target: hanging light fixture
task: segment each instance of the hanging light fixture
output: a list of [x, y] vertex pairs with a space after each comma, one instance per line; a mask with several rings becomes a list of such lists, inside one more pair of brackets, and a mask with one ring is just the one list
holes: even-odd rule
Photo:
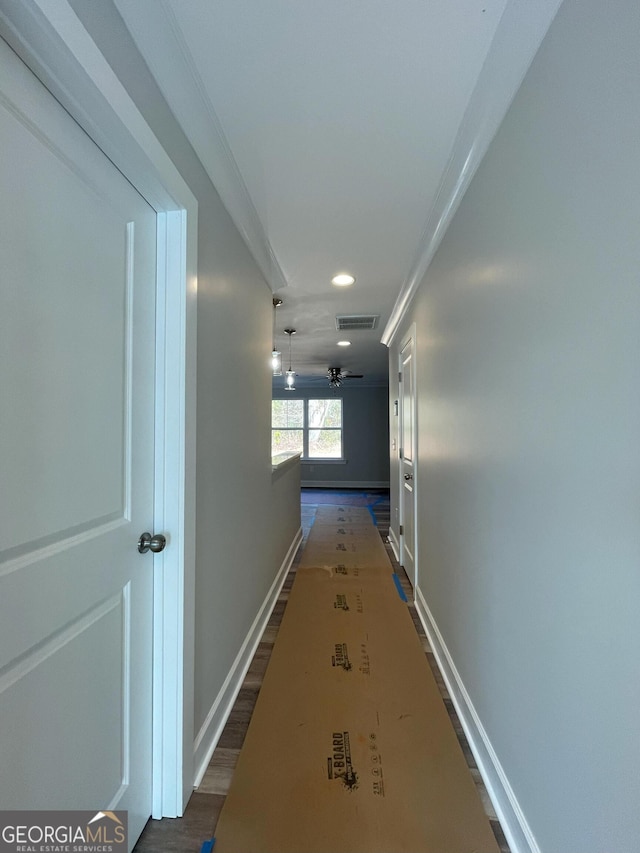
[[285, 329], [284, 332], [289, 338], [289, 368], [286, 372], [286, 377], [285, 390], [291, 391], [295, 390], [295, 373], [292, 369], [291, 356], [291, 337], [296, 333], [296, 329]]
[[276, 333], [276, 310], [283, 302], [281, 298], [273, 297], [273, 323], [272, 346], [271, 363], [273, 376], [282, 376], [282, 367], [281, 352], [277, 350], [275, 341]]

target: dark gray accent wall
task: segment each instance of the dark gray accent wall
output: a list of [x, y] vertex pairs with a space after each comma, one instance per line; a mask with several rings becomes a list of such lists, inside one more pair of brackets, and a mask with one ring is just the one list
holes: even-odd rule
[[343, 402], [345, 463], [303, 462], [301, 468], [302, 485], [364, 488], [389, 487], [388, 412], [388, 392], [386, 387], [357, 387], [358, 380], [346, 380], [334, 393], [324, 382], [308, 387], [301, 387], [290, 393], [276, 388], [273, 393], [274, 399], [305, 398], [322, 398], [336, 395], [342, 398]]

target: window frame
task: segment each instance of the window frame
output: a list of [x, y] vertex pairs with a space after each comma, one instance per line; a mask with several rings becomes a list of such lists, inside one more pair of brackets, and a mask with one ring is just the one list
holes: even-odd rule
[[[281, 431], [285, 430], [296, 431], [302, 430], [303, 442], [301, 461], [307, 463], [324, 463], [333, 464], [345, 462], [344, 433], [344, 402], [342, 397], [313, 395], [309, 396], [291, 398], [278, 396], [272, 398], [272, 436], [276, 429]], [[340, 427], [311, 427], [309, 423], [309, 403], [317, 400], [321, 401], [328, 400], [338, 400], [340, 404]], [[331, 457], [309, 456], [309, 434], [311, 430], [322, 430], [340, 432], [340, 456]], [[273, 427], [273, 403], [283, 401], [287, 402], [291, 400], [301, 401], [303, 405], [303, 427]], [[273, 437], [272, 439], [272, 455], [273, 453]]]

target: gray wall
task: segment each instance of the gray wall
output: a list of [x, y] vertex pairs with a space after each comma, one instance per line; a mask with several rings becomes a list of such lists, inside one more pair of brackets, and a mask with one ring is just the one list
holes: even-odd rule
[[[340, 388], [335, 390], [335, 395], [343, 399], [344, 446], [345, 464], [315, 462], [301, 464], [302, 485], [308, 485], [364, 488], [389, 487], [388, 412], [388, 392], [386, 387], [356, 387], [357, 380], [350, 381], [346, 380]], [[290, 393], [275, 387], [273, 393], [274, 399], [333, 397], [334, 392], [323, 382], [307, 387], [300, 387]]]
[[282, 559], [282, 555], [286, 553], [299, 530], [301, 526], [300, 473], [301, 467], [299, 461], [285, 465], [273, 472], [271, 499], [272, 507], [275, 512], [271, 535], [271, 545], [274, 549], [274, 563]]
[[[640, 8], [636, 0], [566, 0], [469, 190], [423, 282], [403, 328], [416, 321], [419, 436], [419, 585], [542, 852], [550, 853], [637, 853], [640, 845], [640, 379]], [[397, 465], [394, 459], [393, 500], [397, 506]], [[397, 363], [397, 341], [390, 358]]]
[[207, 175], [164, 101], [111, 1], [75, 0], [74, 7], [198, 200], [198, 227], [197, 520], [195, 656], [195, 733], [199, 731], [225, 679], [284, 558], [293, 533], [285, 546], [279, 519], [271, 519], [272, 477], [270, 439], [271, 375], [269, 371], [272, 325], [272, 294], [220, 200]]

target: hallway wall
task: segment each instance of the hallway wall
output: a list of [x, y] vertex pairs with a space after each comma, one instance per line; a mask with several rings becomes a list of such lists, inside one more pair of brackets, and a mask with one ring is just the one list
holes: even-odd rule
[[[640, 168], [640, 8], [635, 0], [620, 0], [604, 5], [593, 0], [565, 1], [446, 235], [391, 348], [391, 401], [397, 398], [396, 366], [400, 338], [414, 320], [417, 326], [419, 592], [423, 596], [534, 837], [542, 853], [635, 853], [640, 843], [640, 619], [640, 333]], [[397, 459], [392, 460], [392, 526], [398, 499]]]
[[[201, 164], [173, 116], [110, 0], [94, 3], [72, 0], [74, 8], [198, 200], [198, 291], [196, 597], [195, 632], [195, 689], [194, 730], [197, 736], [222, 689], [238, 653], [287, 553], [279, 530], [282, 520], [271, 516], [277, 506], [272, 500], [272, 475], [270, 437], [272, 294]], [[201, 749], [205, 749], [210, 736], [208, 731]]]

